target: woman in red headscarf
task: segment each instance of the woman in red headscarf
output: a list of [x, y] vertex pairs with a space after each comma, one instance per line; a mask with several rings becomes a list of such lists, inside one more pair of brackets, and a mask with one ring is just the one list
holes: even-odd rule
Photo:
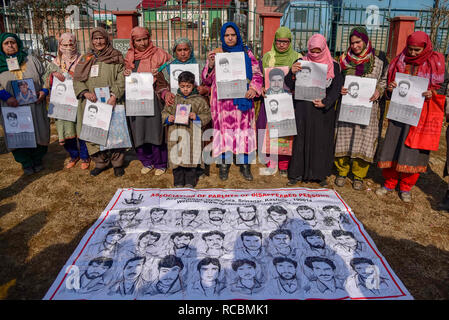
[[314, 181], [318, 182], [323, 186], [327, 185], [326, 179], [331, 173], [333, 164], [335, 119], [336, 116], [335, 105], [340, 93], [343, 83], [343, 78], [340, 71], [340, 66], [332, 57], [327, 45], [325, 37], [320, 34], [315, 34], [308, 41], [308, 54], [294, 63], [285, 78], [285, 83], [291, 90], [295, 90], [295, 74], [302, 69], [301, 65], [301, 61], [309, 61], [327, 65], [326, 90], [326, 95], [324, 99], [318, 99], [313, 101], [299, 100], [294, 100], [296, 125], [298, 132], [293, 141], [292, 158], [289, 164], [288, 170], [289, 186], [295, 185], [298, 181]]
[[134, 27], [131, 32], [130, 47], [125, 58], [125, 76], [129, 76], [133, 72], [151, 72], [154, 76], [154, 104], [155, 116], [133, 116], [129, 117], [132, 135], [137, 156], [143, 166], [141, 173], [146, 174], [155, 169], [155, 175], [160, 175], [166, 172], [168, 155], [167, 146], [164, 140], [161, 113], [163, 106], [159, 99], [164, 100], [166, 104], [170, 105], [174, 103], [174, 96], [170, 91], [168, 82], [164, 78], [163, 73], [156, 71], [159, 67], [172, 58], [170, 54], [159, 48], [154, 45], [151, 40], [149, 31], [141, 27]]
[[[429, 82], [428, 90], [421, 94], [425, 97], [425, 101], [419, 122], [417, 127], [391, 120], [389, 122], [384, 144], [378, 164], [385, 179], [384, 185], [376, 191], [377, 195], [382, 196], [395, 189], [399, 182], [400, 198], [405, 202], [411, 202], [411, 190], [418, 180], [420, 172], [426, 172], [431, 150], [435, 150], [434, 145], [438, 145], [444, 113], [444, 96], [448, 80], [445, 76], [445, 61], [443, 55], [433, 50], [430, 38], [426, 33], [419, 31], [410, 35], [407, 40], [407, 46], [392, 62], [389, 67], [388, 78], [387, 94], [391, 93], [393, 89], [397, 87], [395, 76], [397, 72], [428, 78]], [[429, 131], [432, 127], [432, 122], [440, 123], [439, 129], [435, 130], [429, 136]]]

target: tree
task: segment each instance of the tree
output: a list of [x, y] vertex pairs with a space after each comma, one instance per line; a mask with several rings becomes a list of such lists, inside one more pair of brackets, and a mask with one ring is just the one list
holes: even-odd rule
[[[449, 48], [449, 0], [435, 0], [434, 6], [431, 10], [430, 27], [430, 37], [434, 48], [446, 55]], [[446, 57], [446, 64], [449, 63], [449, 54]]]

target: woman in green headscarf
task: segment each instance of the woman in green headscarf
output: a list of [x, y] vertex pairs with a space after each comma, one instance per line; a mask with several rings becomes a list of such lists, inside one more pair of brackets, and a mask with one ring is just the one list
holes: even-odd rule
[[[46, 154], [50, 136], [50, 123], [48, 117], [44, 99], [48, 94], [48, 89], [44, 88], [42, 77], [45, 72], [44, 68], [40, 61], [35, 57], [27, 54], [22, 42], [17, 35], [10, 33], [1, 33], [0, 38], [1, 49], [0, 52], [0, 98], [2, 107], [16, 107], [20, 104], [14, 96], [14, 92], [12, 86], [12, 81], [21, 80], [31, 78], [33, 81], [37, 96], [36, 102], [27, 104], [31, 108], [37, 148], [21, 148], [11, 149], [14, 159], [21, 164], [25, 174], [29, 175], [42, 170], [42, 158]], [[4, 123], [5, 119], [1, 116], [1, 123], [4, 128]]]
[[[262, 61], [263, 73], [265, 76], [265, 69], [269, 68], [286, 66], [290, 69], [294, 62], [303, 56], [294, 50], [292, 44], [292, 32], [286, 27], [281, 27], [277, 29], [271, 50], [264, 55]], [[281, 176], [287, 177], [287, 170], [291, 156], [287, 155], [278, 155], [278, 163], [271, 161], [267, 164], [268, 167], [260, 173], [267, 176], [275, 173], [278, 166]], [[267, 127], [267, 121], [263, 99], [256, 102], [256, 118], [257, 116], [256, 128], [265, 130]], [[275, 82], [277, 78], [283, 81], [283, 71], [279, 70], [273, 69], [268, 76], [271, 84], [271, 81]], [[281, 90], [279, 91], [274, 90], [270, 83], [270, 89], [264, 88], [264, 92], [267, 94], [286, 92], [283, 85], [275, 86]], [[292, 137], [279, 138], [279, 144], [288, 144]], [[257, 108], [257, 104], [261, 104], [259, 108]]]
[[277, 29], [271, 50], [266, 53], [263, 57], [262, 61], [264, 70], [266, 68], [281, 66], [286, 66], [291, 67], [294, 62], [299, 59], [302, 55], [294, 50], [291, 42], [292, 40], [292, 34], [290, 30], [286, 27], [281, 27]]

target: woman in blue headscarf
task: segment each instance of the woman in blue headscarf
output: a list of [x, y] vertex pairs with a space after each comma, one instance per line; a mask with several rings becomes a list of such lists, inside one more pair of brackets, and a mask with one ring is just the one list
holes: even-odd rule
[[[238, 28], [236, 24], [232, 22], [224, 23], [221, 29], [221, 38], [222, 46], [209, 53], [206, 65], [202, 73], [202, 77], [203, 85], [208, 86], [211, 90], [210, 101], [214, 132], [213, 141], [213, 151], [212, 156], [217, 157], [221, 156], [225, 163], [220, 165], [219, 170], [219, 176], [221, 180], [227, 180], [233, 153], [238, 155], [237, 163], [241, 164], [240, 171], [244, 178], [249, 181], [253, 179], [250, 169], [249, 160], [249, 155], [254, 155], [257, 145], [255, 126], [255, 114], [253, 98], [261, 95], [262, 91], [263, 78], [259, 66], [258, 62], [249, 48], [244, 45]], [[244, 52], [248, 90], [244, 98], [218, 100], [215, 67], [215, 54], [225, 52]]]

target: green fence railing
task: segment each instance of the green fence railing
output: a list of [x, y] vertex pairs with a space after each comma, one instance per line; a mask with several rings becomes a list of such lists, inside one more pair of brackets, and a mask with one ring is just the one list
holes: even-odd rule
[[256, 56], [262, 55], [261, 38], [261, 23], [259, 15], [255, 10], [242, 9], [231, 6], [225, 6], [218, 0], [212, 5], [203, 6], [201, 1], [192, 1], [182, 6], [177, 4], [156, 8], [148, 8], [142, 10], [143, 20], [144, 26], [151, 31], [152, 41], [159, 47], [171, 53], [172, 46], [175, 40], [181, 37], [187, 37], [192, 43], [196, 59], [204, 61], [208, 52], [213, 49], [220, 46], [220, 30], [222, 25], [229, 21], [234, 21], [239, 27], [244, 42], [249, 45]]
[[65, 32], [71, 32], [76, 36], [79, 50], [84, 53], [89, 49], [89, 35], [91, 30], [95, 27], [100, 26], [105, 28], [113, 38], [116, 34], [115, 15], [104, 6], [99, 5], [95, 6], [86, 5], [82, 6], [66, 6], [61, 2], [55, 0], [50, 9], [33, 10], [19, 10], [12, 6], [1, 7], [2, 20], [1, 31], [16, 33], [21, 39], [28, 50], [42, 60], [47, 61], [56, 54], [59, 35]]

